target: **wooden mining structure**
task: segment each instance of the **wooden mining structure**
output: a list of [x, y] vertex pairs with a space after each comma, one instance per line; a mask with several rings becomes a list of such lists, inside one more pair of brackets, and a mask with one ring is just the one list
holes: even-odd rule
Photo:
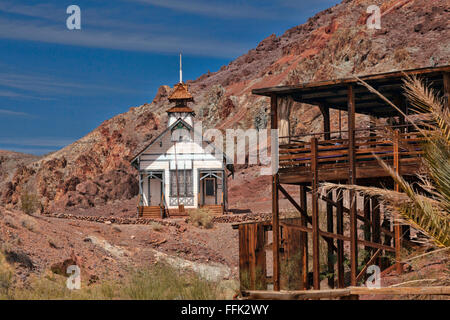
[[[320, 184], [326, 182], [387, 188], [399, 191], [399, 187], [382, 167], [374, 155], [382, 159], [407, 180], [414, 181], [420, 169], [423, 137], [410, 125], [406, 124], [404, 116], [360, 82], [363, 81], [392, 101], [407, 115], [411, 107], [403, 94], [403, 78], [414, 75], [424, 79], [436, 90], [448, 97], [450, 90], [450, 66], [444, 66], [379, 74], [348, 79], [334, 80], [290, 86], [273, 87], [253, 90], [253, 94], [271, 97], [271, 129], [279, 129], [279, 164], [277, 173], [272, 176], [272, 221], [235, 224], [239, 231], [240, 280], [242, 290], [267, 290], [271, 281], [275, 292], [282, 289], [320, 290], [321, 276], [328, 277], [328, 287], [333, 288], [355, 287], [363, 280], [370, 265], [377, 264], [383, 269], [402, 271], [401, 258], [402, 246], [411, 246], [408, 228], [397, 223], [381, 212], [380, 199], [366, 196], [362, 199], [353, 191], [321, 193]], [[289, 134], [289, 110], [293, 105], [292, 101], [318, 106], [323, 116], [323, 132], [294, 137]], [[378, 127], [372, 123], [365, 128], [359, 128], [354, 117], [357, 113], [371, 116], [372, 120], [376, 118], [387, 118], [391, 123], [395, 120], [397, 125]], [[284, 196], [300, 214], [300, 218], [280, 219], [279, 204], [280, 194]], [[330, 109], [339, 109], [339, 131], [330, 132]], [[287, 190], [286, 184], [298, 186], [300, 197], [296, 200]], [[272, 276], [267, 276], [268, 260], [273, 259]], [[272, 254], [266, 254], [266, 248], [270, 248], [270, 230], [272, 241]], [[358, 259], [358, 251], [367, 253], [364, 259]], [[318, 210], [320, 201], [326, 209], [323, 213]], [[308, 208], [307, 194], [311, 194], [310, 208]], [[341, 122], [348, 123], [343, 131]], [[321, 237], [326, 245], [320, 246]], [[312, 255], [312, 263], [308, 260]]]

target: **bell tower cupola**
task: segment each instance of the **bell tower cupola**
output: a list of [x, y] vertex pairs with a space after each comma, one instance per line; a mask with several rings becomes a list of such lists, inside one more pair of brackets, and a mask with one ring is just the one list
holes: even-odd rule
[[169, 116], [169, 121], [168, 125], [170, 126], [180, 118], [193, 127], [193, 118], [195, 115], [194, 111], [188, 106], [188, 102], [194, 102], [193, 96], [189, 92], [187, 84], [183, 83], [182, 76], [182, 57], [180, 53], [180, 82], [175, 85], [173, 91], [169, 97], [169, 102], [175, 103], [175, 106], [171, 107], [167, 112]]

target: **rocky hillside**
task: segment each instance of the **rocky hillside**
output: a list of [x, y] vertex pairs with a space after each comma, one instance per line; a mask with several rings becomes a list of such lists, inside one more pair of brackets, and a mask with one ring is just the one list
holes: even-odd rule
[[[265, 127], [268, 121], [268, 102], [266, 98], [253, 96], [250, 91], [254, 88], [346, 77], [356, 74], [368, 74], [395, 70], [448, 64], [450, 55], [450, 28], [448, 23], [450, 16], [450, 3], [446, 1], [412, 0], [345, 0], [340, 4], [319, 13], [303, 24], [290, 29], [280, 36], [272, 35], [265, 39], [256, 47], [214, 73], [208, 73], [188, 83], [196, 101], [193, 107], [199, 117], [207, 127], [230, 128]], [[8, 206], [18, 206], [22, 192], [36, 193], [42, 198], [43, 209], [51, 211], [60, 208], [78, 206], [87, 207], [102, 204], [115, 199], [129, 199], [137, 194], [137, 183], [134, 170], [130, 167], [129, 160], [145, 143], [165, 127], [167, 118], [165, 112], [168, 106], [167, 98], [171, 87], [161, 86], [152, 103], [136, 107], [107, 121], [83, 138], [61, 150], [32, 163], [18, 167], [11, 176], [0, 181], [0, 200]], [[291, 128], [294, 134], [316, 130], [321, 126], [318, 108], [299, 104], [294, 107]], [[366, 8], [377, 3], [382, 9], [382, 30], [368, 30], [365, 22], [367, 18]], [[337, 115], [332, 113], [332, 131], [337, 127]]]

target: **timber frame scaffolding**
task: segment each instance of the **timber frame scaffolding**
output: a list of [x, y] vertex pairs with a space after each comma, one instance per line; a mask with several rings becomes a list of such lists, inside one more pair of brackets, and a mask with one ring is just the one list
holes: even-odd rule
[[[253, 94], [270, 97], [271, 115], [271, 129], [279, 129], [279, 169], [272, 177], [272, 221], [236, 224], [232, 227], [239, 229], [239, 247], [241, 291], [268, 290], [268, 283], [273, 282], [273, 291], [280, 291], [281, 284], [285, 289], [295, 290], [320, 289], [321, 276], [328, 277], [328, 288], [356, 287], [363, 279], [369, 266], [375, 263], [385, 269], [402, 272], [401, 257], [402, 246], [415, 245], [410, 242], [408, 228], [393, 222], [384, 215], [381, 222], [380, 201], [377, 197], [364, 197], [361, 202], [354, 191], [343, 192], [339, 190], [325, 194], [320, 194], [319, 183], [327, 182], [389, 188], [399, 191], [399, 187], [377, 161], [375, 154], [390, 165], [407, 180], [414, 181], [421, 164], [421, 144], [424, 139], [411, 126], [406, 124], [404, 117], [356, 79], [352, 78], [288, 86], [273, 87], [253, 90]], [[408, 102], [403, 94], [403, 80], [405, 76], [419, 76], [448, 98], [450, 91], [450, 66], [402, 71], [359, 77], [378, 91], [408, 114]], [[294, 137], [289, 134], [289, 111], [294, 101], [319, 107], [323, 116], [323, 132]], [[356, 113], [368, 115], [373, 118], [386, 118], [397, 123], [391, 127], [392, 137], [388, 138], [382, 133], [387, 127], [376, 127], [373, 123], [367, 128], [356, 128]], [[300, 214], [300, 219], [280, 219], [279, 200], [280, 192]], [[339, 109], [339, 131], [331, 132], [330, 109]], [[272, 276], [267, 276], [268, 267], [266, 249], [270, 244], [270, 230], [272, 241]], [[283, 185], [296, 185], [299, 189], [299, 203], [294, 199]], [[320, 228], [319, 217], [319, 204], [322, 200], [326, 211], [322, 220], [326, 226], [326, 231]], [[342, 131], [341, 122], [341, 111], [346, 111], [347, 129]], [[369, 255], [358, 262], [358, 251], [362, 245]], [[296, 280], [290, 279], [291, 275], [282, 273], [292, 267], [297, 276]], [[312, 271], [308, 259], [308, 245], [312, 245]], [[325, 240], [327, 253], [321, 253], [320, 238]], [[396, 262], [391, 266], [388, 258], [382, 258], [391, 255]], [[307, 196], [309, 192], [311, 208], [308, 211]], [[321, 256], [326, 258], [321, 273]], [[346, 274], [344, 268], [349, 262], [350, 270]]]

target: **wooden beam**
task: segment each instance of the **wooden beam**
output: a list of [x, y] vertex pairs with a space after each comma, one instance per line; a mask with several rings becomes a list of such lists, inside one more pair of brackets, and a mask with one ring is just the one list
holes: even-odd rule
[[353, 288], [354, 287], [349, 288], [352, 294], [363, 295], [379, 295], [377, 294], [384, 295], [450, 295], [450, 286], [441, 286], [439, 287], [398, 287], [376, 288], [359, 287]]
[[273, 292], [271, 291], [242, 291], [242, 294], [245, 299], [254, 300], [297, 300], [320, 299], [329, 299], [338, 298], [350, 295], [350, 289], [337, 289], [335, 290], [314, 290], [292, 291]]
[[[351, 241], [350, 237], [343, 235], [326, 232], [319, 229], [318, 234], [327, 240], [330, 239], [336, 239], [344, 241]], [[372, 248], [395, 252], [395, 249], [389, 246], [387, 246], [380, 244], [373, 243], [369, 241], [361, 240], [363, 239], [358, 239], [358, 243]], [[312, 233], [314, 232], [312, 228], [305, 227], [300, 225], [292, 224], [286, 222], [282, 222], [279, 224], [285, 227], [297, 229], [301, 231], [306, 232]]]
[[296, 300], [319, 299], [330, 299], [344, 297], [366, 295], [446, 295], [446, 296], [450, 295], [450, 286], [439, 286], [437, 287], [394, 287], [378, 288], [356, 287], [351, 287], [344, 289], [320, 290], [283, 291], [279, 292], [267, 291], [243, 291], [241, 292], [244, 299], [253, 300]]
[[[313, 222], [312, 217], [308, 216], [304, 210], [300, 207], [290, 195], [282, 186], [283, 185], [279, 185], [278, 188], [279, 190], [294, 207], [300, 212], [302, 217], [306, 217], [305, 218], [311, 225]], [[333, 242], [328, 239], [325, 239], [330, 246], [331, 246], [332, 252], [335, 251], [337, 251], [337, 249], [334, 245]]]
[[[355, 101], [354, 88], [351, 84], [348, 88], [348, 134], [349, 144], [348, 149], [349, 157], [349, 177], [348, 182], [351, 186], [356, 184], [356, 170], [355, 147]], [[357, 204], [355, 190], [350, 190], [349, 193], [350, 225], [350, 254], [351, 276], [351, 285], [357, 285], [356, 281], [358, 265], [357, 228]]]
[[319, 228], [319, 218], [318, 195], [318, 168], [317, 155], [318, 143], [316, 138], [311, 138], [311, 165], [312, 179], [311, 183], [312, 189], [312, 225], [313, 231], [312, 235], [313, 243], [313, 281], [314, 289], [319, 290], [320, 288], [320, 265]]
[[[331, 204], [336, 207], [338, 206], [338, 203], [331, 200], [324, 196], [322, 196], [321, 199], [322, 200], [326, 202]], [[394, 233], [389, 230], [384, 228], [380, 228], [380, 231], [391, 236], [395, 235], [394, 234]], [[357, 214], [357, 219], [363, 222], [367, 222], [367, 221], [364, 216]], [[343, 212], [348, 214], [350, 213], [350, 209], [346, 207], [343, 207]]]
[[382, 251], [382, 249], [378, 249], [369, 260], [358, 275], [357, 278], [357, 283], [363, 277], [366, 271], [370, 265], [372, 265]]
[[[309, 262], [308, 255], [309, 255], [308, 248], [308, 232], [302, 232], [301, 239], [302, 261], [302, 280], [304, 289], [309, 289], [308, 265], [308, 260]], [[305, 186], [301, 185], [300, 188], [300, 206], [303, 212], [307, 213], [307, 192]], [[306, 227], [308, 222], [307, 219], [308, 215], [301, 215], [301, 225]]]

